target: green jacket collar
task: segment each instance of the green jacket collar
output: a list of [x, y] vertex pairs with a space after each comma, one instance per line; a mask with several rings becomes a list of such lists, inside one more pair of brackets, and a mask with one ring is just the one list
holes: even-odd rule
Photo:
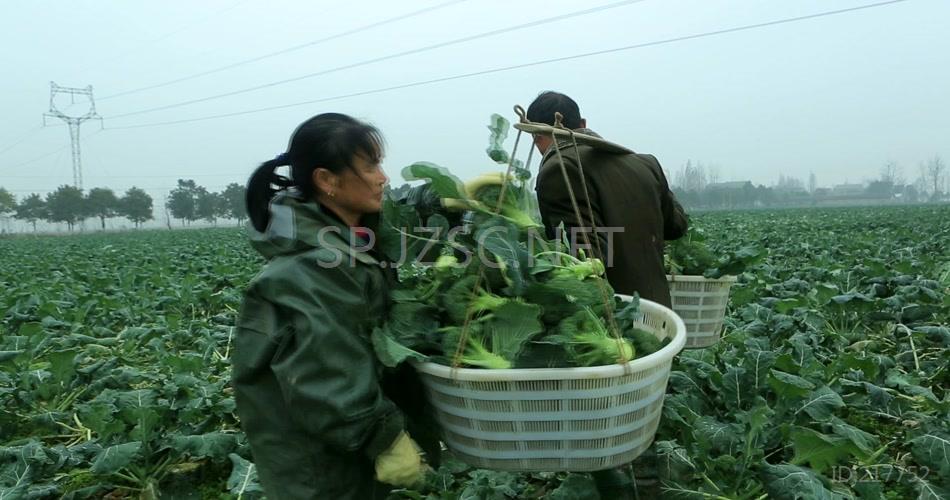
[[277, 256], [295, 254], [314, 249], [324, 248], [339, 251], [357, 261], [371, 265], [379, 265], [379, 261], [365, 250], [365, 246], [352, 231], [334, 216], [314, 201], [305, 200], [288, 193], [277, 194], [270, 204], [271, 219], [265, 231], [259, 232], [251, 228], [249, 229], [251, 244], [262, 256], [269, 260]]

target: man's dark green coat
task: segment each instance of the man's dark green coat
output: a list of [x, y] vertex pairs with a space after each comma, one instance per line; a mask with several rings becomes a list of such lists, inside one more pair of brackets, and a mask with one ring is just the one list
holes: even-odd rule
[[[581, 231], [597, 230], [603, 255], [599, 252], [592, 232], [588, 233], [594, 254], [605, 260], [607, 279], [616, 292], [629, 295], [638, 292], [641, 297], [668, 306], [672, 303], [663, 263], [665, 241], [680, 238], [688, 228], [686, 215], [670, 190], [667, 180], [656, 158], [651, 155], [613, 152], [582, 144], [575, 147], [570, 139], [561, 140], [547, 151], [542, 161], [536, 184], [541, 216], [549, 237], [554, 237], [556, 229], [563, 223], [567, 231], [577, 227]], [[581, 216], [578, 220], [570, 195], [572, 190]], [[577, 232], [577, 243], [584, 244], [583, 236]], [[577, 132], [591, 133], [585, 129]]]

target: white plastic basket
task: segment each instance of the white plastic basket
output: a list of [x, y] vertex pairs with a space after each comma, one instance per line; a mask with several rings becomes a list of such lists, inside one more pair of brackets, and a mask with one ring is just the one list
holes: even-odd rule
[[731, 285], [736, 281], [736, 276], [727, 276], [716, 279], [709, 279], [702, 276], [676, 275], [667, 275], [670, 289], [672, 308], [684, 321], [687, 331], [686, 348], [703, 348], [715, 344], [719, 340], [728, 303]]
[[631, 462], [652, 444], [659, 421], [673, 357], [682, 350], [686, 340], [685, 325], [673, 311], [657, 303], [641, 300], [641, 328], [671, 342], [655, 353], [626, 363], [598, 367], [498, 370], [458, 368], [427, 362], [417, 364], [443, 432], [443, 440], [455, 456], [475, 467], [499, 470], [530, 472], [557, 471], [590, 471], [607, 469]]

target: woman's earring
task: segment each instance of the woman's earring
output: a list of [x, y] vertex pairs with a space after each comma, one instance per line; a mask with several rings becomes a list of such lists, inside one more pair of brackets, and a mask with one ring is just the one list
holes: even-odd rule
[[331, 198], [333, 198], [335, 195], [333, 191], [331, 190], [329, 191], [327, 191], [327, 195]]

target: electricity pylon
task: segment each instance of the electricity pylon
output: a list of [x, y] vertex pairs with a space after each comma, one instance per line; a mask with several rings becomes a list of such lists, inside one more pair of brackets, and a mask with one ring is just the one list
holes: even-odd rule
[[[46, 122], [46, 117], [62, 119], [68, 125], [71, 142], [74, 186], [82, 190], [82, 177], [80, 143], [80, 126], [83, 122], [93, 119], [99, 119], [101, 124], [102, 117], [97, 114], [93, 96], [93, 89], [91, 85], [83, 88], [62, 87], [51, 81], [50, 107], [49, 112], [44, 114], [44, 126]], [[72, 104], [76, 104], [76, 96], [87, 96], [89, 101], [89, 110], [81, 116], [70, 116], [63, 113], [56, 107], [55, 98], [57, 94], [69, 94]]]

